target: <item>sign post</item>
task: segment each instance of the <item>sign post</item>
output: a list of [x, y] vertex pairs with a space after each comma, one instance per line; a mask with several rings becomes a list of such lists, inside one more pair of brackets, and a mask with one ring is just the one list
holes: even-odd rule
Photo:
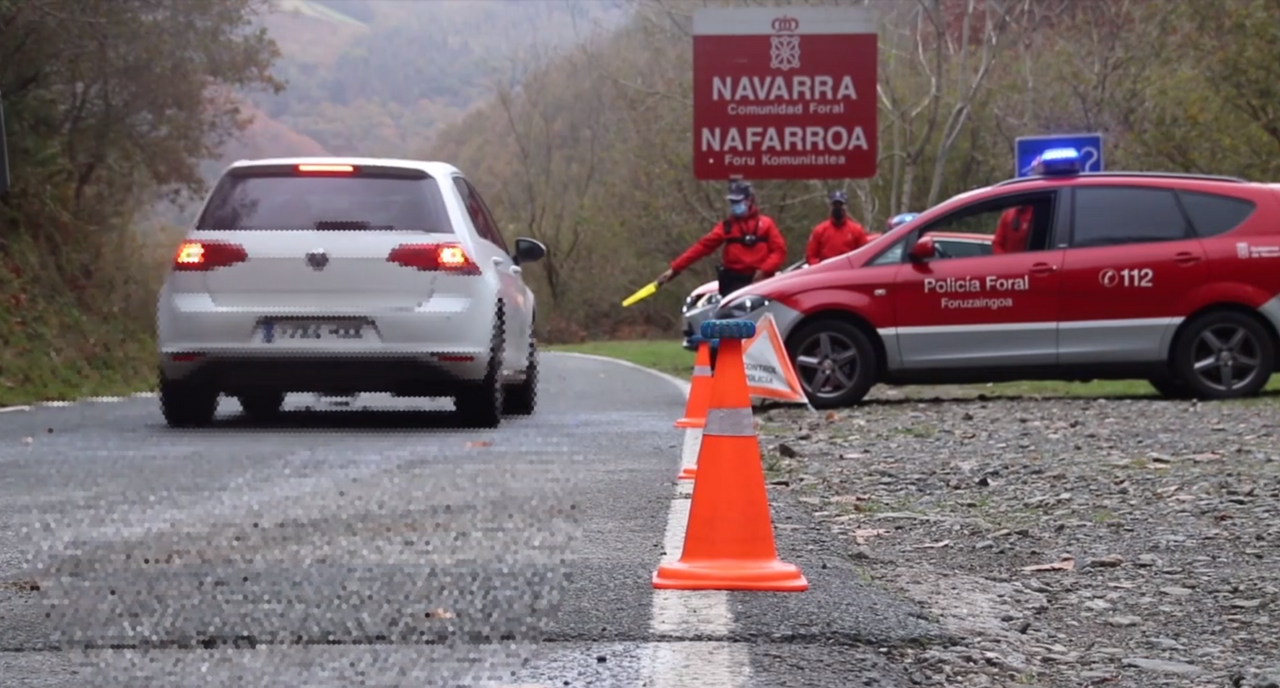
[[0, 92], [0, 196], [4, 196], [8, 194], [10, 183], [10, 178], [8, 161], [6, 131], [3, 108], [3, 94]]
[[1082, 172], [1100, 172], [1104, 169], [1103, 146], [1103, 138], [1101, 133], [1085, 133], [1081, 134], [1049, 135], [1018, 137], [1015, 142], [1015, 177], [1032, 176], [1031, 168], [1037, 157], [1049, 149], [1058, 148], [1075, 148], [1081, 155]]
[[877, 172], [877, 81], [878, 39], [876, 14], [864, 7], [755, 7], [747, 8], [701, 8], [695, 13], [693, 25], [693, 165], [695, 179], [723, 180], [738, 176], [756, 180], [819, 180], [871, 178]]

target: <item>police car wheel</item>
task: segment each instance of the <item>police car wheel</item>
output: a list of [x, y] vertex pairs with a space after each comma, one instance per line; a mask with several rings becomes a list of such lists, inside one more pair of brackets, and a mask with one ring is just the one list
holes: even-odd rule
[[1224, 310], [1205, 313], [1185, 325], [1174, 347], [1174, 368], [1179, 378], [1185, 382], [1193, 397], [1203, 400], [1229, 399], [1256, 395], [1268, 382], [1275, 368], [1275, 347], [1271, 335], [1255, 317], [1240, 312]]
[[858, 327], [842, 320], [824, 319], [801, 327], [788, 338], [788, 352], [811, 405], [819, 409], [843, 407], [856, 404], [862, 400], [876, 382], [878, 367], [876, 350], [868, 336]]

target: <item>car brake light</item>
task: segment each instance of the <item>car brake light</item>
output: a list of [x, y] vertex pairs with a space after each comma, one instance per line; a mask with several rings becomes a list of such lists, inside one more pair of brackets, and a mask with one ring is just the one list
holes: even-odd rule
[[175, 255], [173, 269], [180, 271], [208, 271], [242, 262], [248, 259], [247, 251], [241, 245], [224, 242], [212, 242], [186, 241], [180, 245]]
[[423, 271], [436, 271], [456, 274], [479, 275], [481, 271], [466, 253], [462, 246], [455, 244], [402, 244], [391, 251], [386, 259], [389, 262]]
[[354, 172], [354, 168], [352, 165], [336, 164], [299, 164], [296, 169], [300, 173], [317, 173], [340, 174], [350, 174]]

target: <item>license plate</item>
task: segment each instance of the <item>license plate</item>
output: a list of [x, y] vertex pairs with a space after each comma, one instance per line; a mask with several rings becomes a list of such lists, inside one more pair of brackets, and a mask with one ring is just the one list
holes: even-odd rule
[[262, 324], [262, 339], [264, 343], [274, 343], [284, 341], [310, 341], [359, 340], [364, 338], [364, 323], [356, 322], [325, 322], [303, 321], [278, 322], [268, 321]]

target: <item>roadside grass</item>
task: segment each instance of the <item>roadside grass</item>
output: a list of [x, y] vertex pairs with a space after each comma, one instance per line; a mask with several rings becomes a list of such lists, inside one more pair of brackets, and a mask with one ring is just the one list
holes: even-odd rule
[[654, 369], [685, 379], [690, 379], [695, 353], [682, 348], [680, 339], [670, 340], [624, 340], [589, 342], [577, 344], [551, 345], [543, 347], [545, 350], [589, 354], [616, 358]]
[[155, 388], [155, 302], [175, 239], [163, 234], [146, 238], [135, 232], [81, 233], [74, 242], [57, 240], [52, 234], [36, 239], [21, 235], [0, 238], [0, 406], [22, 405], [41, 401], [68, 400], [92, 396], [116, 396]]
[[[1088, 382], [1031, 381], [987, 384], [904, 387], [889, 388], [895, 396], [910, 398], [954, 397], [971, 398], [981, 395], [988, 397], [1069, 397], [1100, 398], [1157, 397], [1155, 390], [1144, 380], [1103, 380]], [[618, 358], [687, 379], [691, 376], [694, 354], [682, 348], [680, 340], [622, 340], [546, 346], [546, 350], [585, 353]], [[1280, 393], [1280, 376], [1274, 376], [1265, 390], [1265, 395], [1256, 399], [1243, 400], [1237, 403], [1256, 403], [1260, 401], [1273, 401]]]

